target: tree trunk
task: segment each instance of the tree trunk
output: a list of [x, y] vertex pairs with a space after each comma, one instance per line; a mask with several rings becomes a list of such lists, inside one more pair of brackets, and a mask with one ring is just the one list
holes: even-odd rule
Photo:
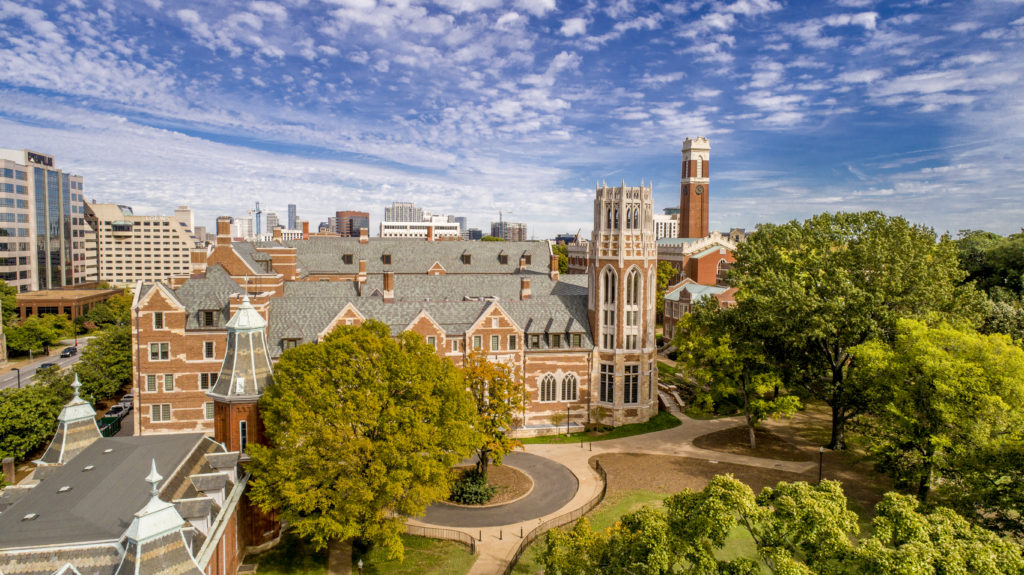
[[489, 460], [489, 456], [490, 450], [486, 449], [479, 449], [478, 460], [476, 467], [477, 472], [486, 478], [488, 468]]
[[751, 450], [756, 450], [756, 438], [755, 427], [749, 423], [748, 419], [748, 426], [750, 446]]
[[845, 430], [845, 418], [840, 407], [836, 405], [832, 405], [832, 427], [830, 443], [827, 447], [832, 450], [837, 451], [845, 450], [845, 440], [844, 436]]
[[927, 462], [925, 465], [919, 478], [917, 497], [920, 503], [925, 504], [930, 491], [933, 467], [932, 457], [934, 456], [934, 448], [929, 448], [927, 454]]

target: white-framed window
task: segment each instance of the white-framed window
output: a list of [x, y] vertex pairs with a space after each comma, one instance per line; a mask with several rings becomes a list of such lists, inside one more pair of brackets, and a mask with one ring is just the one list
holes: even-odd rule
[[437, 348], [436, 336], [428, 336], [427, 335], [426, 340], [427, 345], [428, 345], [436, 350]]
[[164, 316], [163, 312], [154, 312], [153, 317], [153, 329], [164, 329]]
[[491, 351], [496, 351], [500, 350], [500, 336], [496, 335], [491, 335], [490, 347]]
[[215, 342], [211, 341], [204, 341], [204, 359], [211, 359], [215, 357]]
[[628, 404], [635, 404], [639, 402], [638, 391], [639, 393], [639, 365], [634, 364], [624, 366], [624, 370], [623, 403]]
[[150, 350], [150, 361], [161, 361], [169, 359], [169, 342], [155, 342], [149, 344]]
[[599, 401], [609, 403], [614, 403], [614, 364], [600, 364], [600, 371]]
[[152, 404], [150, 417], [152, 422], [165, 422], [171, 420], [171, 404]]
[[517, 350], [518, 344], [518, 339], [516, 334], [512, 334], [508, 336], [508, 348], [511, 352]]
[[561, 401], [576, 401], [578, 398], [578, 380], [575, 374], [569, 373], [563, 377], [562, 382]]
[[163, 376], [164, 386], [163, 384], [164, 391], [174, 391], [174, 378], [173, 374], [164, 374]]
[[460, 350], [460, 341], [457, 339], [452, 339], [451, 342], [451, 348], [452, 352], [459, 352]]
[[540, 385], [540, 402], [551, 402], [556, 401], [557, 383], [553, 374], [546, 374], [542, 379]]
[[482, 336], [478, 335], [474, 335], [473, 338], [473, 348], [474, 350], [478, 350], [482, 349]]
[[146, 375], [146, 392], [157, 392], [157, 375]]
[[204, 418], [208, 420], [214, 419], [215, 415], [214, 402], [206, 402], [204, 405]]

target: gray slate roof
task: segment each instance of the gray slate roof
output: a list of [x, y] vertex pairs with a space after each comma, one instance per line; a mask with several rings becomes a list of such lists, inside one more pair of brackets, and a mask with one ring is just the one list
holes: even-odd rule
[[[87, 541], [116, 540], [122, 535], [134, 516], [149, 500], [149, 486], [144, 480], [150, 469], [151, 459], [155, 458], [158, 468], [169, 473], [181, 463], [203, 439], [203, 433], [99, 438], [66, 464], [53, 470], [47, 478], [0, 515], [0, 550], [33, 546], [56, 545]], [[29, 513], [39, 514], [37, 518], [26, 522], [21, 519]], [[56, 492], [64, 485], [72, 489], [63, 493]], [[88, 464], [94, 467], [88, 471], [82, 471]]]
[[176, 297], [188, 311], [186, 329], [200, 329], [198, 312], [208, 310], [214, 310], [214, 328], [219, 329], [224, 327], [229, 318], [229, 297], [234, 294], [241, 294], [245, 292], [220, 265], [214, 265], [207, 268], [205, 277], [199, 278], [191, 278], [173, 292]]

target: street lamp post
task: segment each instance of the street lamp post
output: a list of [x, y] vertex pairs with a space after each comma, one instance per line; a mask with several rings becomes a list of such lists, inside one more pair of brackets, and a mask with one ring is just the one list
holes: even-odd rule
[[822, 480], [823, 458], [824, 447], [820, 445], [819, 450], [819, 474], [818, 483], [820, 484]]
[[21, 387], [21, 381], [20, 368], [13, 368], [11, 369], [17, 373], [17, 386], [19, 390]]

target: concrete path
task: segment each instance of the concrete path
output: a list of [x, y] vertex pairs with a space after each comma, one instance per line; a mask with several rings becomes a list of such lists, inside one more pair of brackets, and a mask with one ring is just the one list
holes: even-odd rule
[[578, 489], [579, 483], [575, 474], [567, 467], [553, 460], [522, 452], [517, 452], [504, 457], [503, 464], [520, 470], [530, 476], [534, 483], [533, 490], [523, 498], [503, 505], [481, 508], [471, 508], [441, 503], [432, 505], [420, 520], [425, 524], [453, 527], [484, 527], [526, 521], [542, 516], [551, 509], [559, 509], [572, 500]]
[[[571, 470], [579, 480], [579, 488], [571, 500], [559, 508], [531, 520], [518, 521], [509, 517], [503, 524], [486, 527], [445, 526], [483, 539], [478, 543], [479, 556], [469, 573], [473, 575], [493, 575], [502, 573], [508, 558], [520, 542], [520, 533], [526, 533], [543, 522], [582, 507], [601, 491], [602, 484], [597, 473], [588, 463], [596, 455], [615, 453], [636, 453], [686, 457], [782, 470], [797, 473], [806, 473], [816, 466], [817, 462], [792, 462], [761, 458], [701, 449], [693, 446], [692, 442], [696, 437], [744, 424], [741, 416], [709, 420], [695, 420], [678, 413], [672, 413], [683, 422], [678, 427], [653, 433], [587, 444], [582, 448], [577, 444], [549, 445], [526, 445], [526, 453], [556, 461]], [[423, 521], [409, 520], [412, 523], [428, 527], [435, 526]]]

